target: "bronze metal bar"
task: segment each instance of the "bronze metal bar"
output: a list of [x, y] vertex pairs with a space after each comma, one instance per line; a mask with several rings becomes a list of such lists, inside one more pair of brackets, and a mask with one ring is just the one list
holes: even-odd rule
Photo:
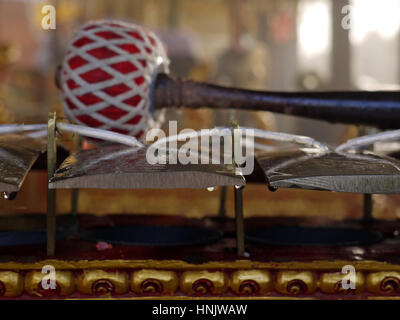
[[400, 161], [394, 158], [374, 154], [369, 151], [360, 151], [354, 154], [350, 153], [343, 153], [331, 152], [318, 154], [307, 151], [303, 149], [293, 148], [281, 148], [270, 151], [257, 153], [255, 158], [258, 163], [264, 172], [268, 184], [274, 188], [294, 188], [343, 192], [371, 194], [396, 194], [400, 192]]
[[30, 170], [40, 155], [46, 151], [47, 143], [45, 139], [36, 139], [28, 137], [22, 134], [5, 134], [0, 136], [0, 192], [5, 192], [7, 199], [11, 199], [11, 195], [18, 192]]
[[244, 176], [235, 174], [235, 168], [230, 164], [167, 164], [150, 164], [146, 159], [147, 148], [135, 148], [118, 145], [109, 145], [94, 149], [82, 151], [68, 157], [58, 169], [51, 180], [50, 188], [87, 188], [120, 189], [155, 188], [159, 189], [176, 188], [203, 188], [223, 186], [245, 185]]
[[56, 113], [49, 113], [48, 124], [48, 135], [47, 158], [47, 166], [48, 172], [47, 176], [48, 180], [47, 187], [47, 216], [46, 221], [47, 243], [47, 256], [54, 256], [55, 252], [56, 226], [56, 189], [49, 189], [49, 184], [50, 180], [53, 176], [56, 168], [57, 155], [56, 136]]
[[387, 129], [392, 128], [400, 128], [400, 91], [377, 91], [373, 92], [363, 91], [319, 92], [265, 92], [231, 88], [188, 80], [175, 80], [164, 74], [159, 74], [156, 80], [154, 95], [154, 108], [173, 107], [183, 106], [191, 108], [197, 108], [206, 107], [220, 109], [237, 109], [266, 111], [327, 121], [334, 123], [341, 123], [369, 125]]

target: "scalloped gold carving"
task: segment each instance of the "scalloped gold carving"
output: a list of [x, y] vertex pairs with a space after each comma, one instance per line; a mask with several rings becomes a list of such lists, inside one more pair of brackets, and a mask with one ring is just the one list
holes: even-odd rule
[[76, 284], [78, 291], [84, 294], [94, 295], [98, 296], [109, 295], [117, 295], [126, 293], [129, 289], [129, 278], [127, 272], [116, 271], [94, 270], [84, 270], [77, 276], [76, 280]]
[[364, 275], [360, 272], [356, 272], [355, 279], [355, 289], [344, 289], [342, 285], [342, 281], [346, 275], [337, 271], [336, 273], [326, 273], [321, 275], [319, 287], [322, 292], [330, 294], [341, 293], [345, 294], [353, 292], [358, 294], [363, 292], [365, 287], [365, 279]]
[[314, 293], [317, 287], [316, 275], [312, 272], [306, 271], [281, 271], [277, 273], [277, 279], [275, 285], [275, 289], [279, 292], [283, 294], [290, 295], [295, 295], [310, 294]]
[[258, 270], [239, 270], [232, 273], [230, 280], [230, 287], [233, 292], [238, 295], [263, 295], [267, 294], [271, 291], [273, 287], [273, 283], [271, 275], [268, 271]]
[[157, 270], [149, 269], [143, 269], [133, 272], [130, 284], [132, 291], [138, 294], [157, 295], [173, 295], [176, 291], [180, 282], [176, 273], [172, 271]]
[[370, 273], [367, 277], [366, 284], [367, 291], [371, 292], [371, 293], [387, 295], [399, 293], [400, 291], [400, 272], [388, 272], [385, 271], [381, 272]]
[[73, 293], [75, 289], [75, 280], [72, 271], [56, 271], [55, 275], [56, 279], [56, 289], [43, 289], [41, 282], [46, 275], [39, 271], [29, 271], [25, 276], [25, 289], [26, 293], [40, 297], [47, 296], [59, 296], [57, 295], [65, 296], [69, 295]]
[[220, 295], [226, 292], [228, 287], [229, 280], [227, 276], [224, 272], [218, 271], [185, 271], [182, 275], [180, 281], [180, 289], [185, 293], [189, 295], [195, 295], [199, 296], [206, 295]]
[[23, 284], [23, 279], [21, 275], [17, 272], [11, 271], [1, 271], [0, 274], [0, 296], [7, 297], [16, 297], [22, 294], [24, 285]]

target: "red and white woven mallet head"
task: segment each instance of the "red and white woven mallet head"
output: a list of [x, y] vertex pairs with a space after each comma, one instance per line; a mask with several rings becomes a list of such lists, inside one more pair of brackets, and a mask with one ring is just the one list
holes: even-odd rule
[[78, 29], [68, 47], [66, 55], [62, 63], [60, 73], [60, 86], [62, 93], [64, 112], [72, 123], [108, 130], [140, 138], [148, 127], [152, 127], [154, 123], [152, 112], [152, 92], [155, 77], [159, 72], [168, 73], [169, 62], [163, 45], [154, 33], [140, 26], [114, 21], [95, 21], [87, 24]]

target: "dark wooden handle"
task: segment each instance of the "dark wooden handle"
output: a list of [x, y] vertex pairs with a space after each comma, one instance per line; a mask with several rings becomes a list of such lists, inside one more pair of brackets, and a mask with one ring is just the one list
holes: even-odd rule
[[220, 86], [188, 80], [176, 80], [163, 73], [157, 76], [154, 92], [154, 104], [156, 108], [184, 106], [190, 108], [197, 108], [206, 107], [218, 109], [234, 109], [266, 111], [338, 123], [369, 125], [379, 127], [383, 129], [391, 129], [400, 128], [400, 92], [392, 91], [354, 91], [332, 92], [270, 92], [254, 91]]

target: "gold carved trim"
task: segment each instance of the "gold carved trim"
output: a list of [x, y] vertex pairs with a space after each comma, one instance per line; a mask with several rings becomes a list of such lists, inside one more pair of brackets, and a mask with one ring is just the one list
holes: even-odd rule
[[55, 289], [44, 289], [42, 286], [42, 280], [48, 281], [46, 277], [46, 279], [43, 278], [48, 275], [38, 271], [29, 271], [25, 276], [25, 292], [31, 295], [40, 297], [47, 296], [67, 296], [71, 294], [75, 291], [75, 280], [72, 272], [68, 271], [55, 271]]
[[279, 292], [283, 294], [290, 295], [305, 295], [314, 293], [317, 287], [317, 283], [316, 276], [313, 272], [307, 271], [282, 271], [278, 272], [276, 281], [275, 285], [275, 289]]
[[265, 295], [271, 292], [273, 288], [273, 281], [270, 272], [263, 270], [239, 270], [232, 273], [230, 280], [230, 287], [233, 292], [238, 295]]
[[180, 281], [180, 287], [181, 291], [188, 295], [195, 295], [199, 296], [206, 295], [220, 295], [226, 293], [228, 286], [228, 277], [224, 272], [220, 271], [185, 271], [182, 275]]
[[343, 279], [344, 281], [345, 274], [338, 272], [334, 273], [326, 273], [321, 275], [320, 280], [319, 286], [320, 290], [324, 293], [331, 294], [345, 294], [354, 293], [359, 294], [363, 292], [365, 287], [365, 279], [364, 275], [360, 272], [356, 272], [354, 281], [355, 285], [355, 289], [347, 288], [349, 289], [343, 288], [342, 283]]
[[[350, 294], [358, 298], [400, 297], [400, 270], [363, 270], [358, 268], [356, 263], [346, 261], [334, 268], [328, 270], [320, 269], [293, 269], [296, 263], [274, 263], [270, 269], [254, 267], [250, 268], [238, 268], [242, 263], [212, 262], [200, 265], [192, 265], [194, 269], [182, 270], [186, 262], [181, 261], [180, 267], [170, 268], [171, 265], [162, 261], [157, 261], [155, 269], [152, 260], [147, 260], [147, 268], [128, 268], [123, 262], [118, 268], [77, 268], [80, 264], [60, 261], [56, 264], [50, 262], [58, 260], [46, 260], [45, 264], [54, 266], [56, 270], [56, 281], [57, 287], [56, 291], [44, 290], [41, 286], [41, 282], [44, 276], [40, 270], [45, 263], [35, 264], [35, 269], [8, 270], [0, 271], [0, 296], [9, 297], [16, 297], [26, 294], [38, 297], [69, 297], [73, 294], [78, 293], [93, 297], [117, 297], [121, 294], [125, 298], [177, 297], [181, 296], [198, 297], [236, 297], [271, 298], [296, 297], [300, 298], [313, 297], [315, 293], [320, 297], [346, 298]], [[356, 268], [355, 281], [356, 289], [342, 289], [341, 282], [347, 274], [341, 274], [342, 266], [351, 264]], [[205, 265], [225, 265], [226, 268], [211, 268], [197, 269]], [[101, 263], [115, 264], [115, 261], [109, 260]], [[246, 261], [246, 265], [251, 263], [257, 266], [256, 262]], [[70, 268], [60, 268], [61, 265], [69, 265]], [[282, 269], [288, 265], [292, 268]], [[92, 261], [88, 264], [92, 266], [94, 262]]]
[[179, 280], [176, 272], [170, 271], [157, 270], [151, 269], [144, 269], [133, 272], [130, 284], [132, 291], [137, 294], [162, 295], [173, 295], [177, 289], [179, 285]]
[[375, 272], [377, 273], [372, 273], [367, 276], [366, 286], [368, 291], [372, 293], [381, 295], [398, 294], [400, 290], [400, 272]]
[[80, 293], [92, 295], [96, 296], [109, 295], [117, 295], [127, 293], [129, 289], [129, 281], [128, 274], [125, 272], [116, 271], [94, 270], [84, 270], [77, 276], [76, 281], [77, 289]]
[[384, 262], [374, 261], [362, 261], [340, 260], [331, 261], [319, 260], [307, 262], [301, 262], [297, 261], [289, 262], [260, 262], [248, 260], [224, 261], [213, 261], [200, 264], [193, 264], [180, 260], [155, 260], [151, 259], [145, 260], [87, 260], [71, 261], [65, 260], [48, 259], [32, 263], [12, 262], [0, 262], [0, 270], [41, 270], [44, 265], [52, 265], [57, 269], [75, 270], [90, 269], [144, 269], [148, 268], [166, 270], [208, 270], [216, 269], [221, 270], [256, 269], [277, 270], [299, 270], [320, 271], [341, 270], [344, 265], [353, 265], [357, 271], [396, 271], [400, 272], [400, 265], [396, 265]]
[[1, 272], [0, 273], [0, 296], [7, 297], [16, 297], [22, 294], [24, 286], [23, 282], [23, 278], [20, 273], [12, 271], [3, 271]]

